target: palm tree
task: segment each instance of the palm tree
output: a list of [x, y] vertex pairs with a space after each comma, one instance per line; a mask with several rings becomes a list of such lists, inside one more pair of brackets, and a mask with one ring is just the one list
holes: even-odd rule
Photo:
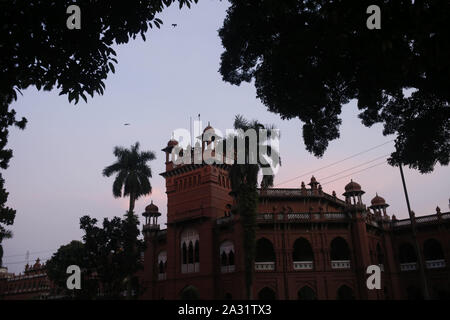
[[[268, 151], [276, 162], [271, 165], [263, 165], [259, 157], [260, 153], [260, 147], [266, 143], [268, 139], [262, 135], [257, 134], [256, 146], [256, 155], [252, 153], [255, 149], [249, 147], [249, 141], [243, 141], [245, 146], [245, 160], [244, 164], [238, 164], [235, 160], [231, 167], [229, 172], [229, 176], [231, 183], [231, 194], [235, 201], [235, 207], [233, 210], [240, 216], [243, 227], [243, 239], [245, 266], [246, 289], [247, 299], [252, 299], [252, 290], [255, 253], [256, 214], [258, 202], [258, 174], [263, 167], [272, 174], [264, 174], [261, 180], [260, 186], [264, 189], [273, 186], [274, 173], [271, 169], [279, 164], [278, 151], [268, 147]], [[250, 122], [240, 115], [236, 115], [234, 123], [234, 129], [240, 129], [244, 132], [250, 129], [254, 129], [258, 133], [260, 128], [268, 131], [268, 136], [272, 136], [276, 133], [273, 126], [264, 126], [256, 120]], [[235, 151], [238, 144], [239, 139], [245, 140], [244, 136], [238, 133], [237, 135], [226, 138], [229, 139], [234, 139]], [[257, 163], [251, 163], [250, 159], [258, 159]]]
[[[113, 185], [113, 196], [116, 198], [130, 196], [129, 209], [126, 215], [126, 219], [130, 226], [129, 230], [133, 230], [132, 225], [136, 224], [137, 218], [134, 214], [135, 201], [141, 197], [151, 193], [152, 189], [150, 181], [152, 174], [151, 169], [147, 162], [155, 159], [156, 157], [153, 151], [139, 151], [139, 142], [137, 142], [128, 149], [116, 146], [113, 152], [117, 159], [117, 161], [103, 170], [103, 176], [108, 177], [116, 173], [116, 176]], [[130, 274], [127, 280], [127, 298], [131, 298], [132, 275]], [[136, 249], [136, 239], [130, 239], [130, 247], [132, 251]]]

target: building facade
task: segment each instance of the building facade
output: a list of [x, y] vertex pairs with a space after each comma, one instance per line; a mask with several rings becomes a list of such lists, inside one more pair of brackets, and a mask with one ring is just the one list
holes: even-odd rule
[[24, 273], [17, 275], [5, 272], [0, 275], [0, 299], [9, 300], [36, 300], [47, 299], [50, 293], [52, 286], [47, 276], [45, 265], [40, 263], [40, 259], [38, 258], [34, 265], [26, 265]]
[[[339, 198], [334, 191], [330, 194], [323, 191], [319, 182], [313, 176], [307, 186], [302, 181], [299, 188], [276, 188], [260, 190], [257, 221], [256, 253], [252, 291], [253, 297], [259, 299], [421, 299], [421, 285], [410, 219], [398, 220], [394, 215], [390, 216], [387, 202], [377, 194], [367, 207], [362, 198], [364, 191], [358, 183], [351, 181], [344, 188], [343, 199]], [[166, 179], [167, 207], [167, 228], [161, 229], [157, 219], [160, 214], [153, 203], [148, 206], [143, 214], [146, 218], [143, 230], [147, 246], [144, 256], [144, 270], [140, 274], [141, 284], [144, 289], [143, 299], [246, 299], [242, 224], [239, 216], [231, 214], [233, 199], [230, 195], [230, 183], [227, 165], [189, 164], [176, 165], [169, 155], [178, 142], [171, 139], [164, 151], [166, 155], [166, 170], [161, 175]], [[428, 287], [432, 298], [450, 298], [450, 212], [442, 213], [438, 207], [435, 214], [415, 218], [419, 248], [425, 260], [425, 272], [428, 282]], [[366, 283], [368, 276], [366, 270], [369, 265], [379, 265], [381, 269], [381, 289], [368, 290]], [[202, 146], [202, 150], [214, 145], [209, 141]]]

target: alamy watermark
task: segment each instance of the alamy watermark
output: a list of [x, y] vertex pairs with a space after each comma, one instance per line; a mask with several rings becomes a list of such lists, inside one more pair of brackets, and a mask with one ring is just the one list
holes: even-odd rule
[[[263, 175], [273, 175], [277, 173], [280, 165], [280, 133], [279, 129], [267, 129], [261, 128], [257, 130], [252, 128], [246, 130], [238, 129], [226, 129], [225, 135], [218, 129], [209, 127], [200, 135], [192, 138], [189, 130], [182, 128], [175, 129], [171, 138], [179, 142], [171, 149], [171, 160], [176, 166], [184, 164], [226, 164], [230, 165], [237, 164], [256, 164], [260, 166]], [[201, 127], [201, 121], [196, 120], [194, 123], [194, 132], [198, 132]]]

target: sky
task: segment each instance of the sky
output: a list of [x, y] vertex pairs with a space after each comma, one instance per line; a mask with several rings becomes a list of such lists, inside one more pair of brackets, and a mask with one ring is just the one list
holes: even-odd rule
[[[394, 149], [393, 136], [383, 136], [381, 124], [366, 128], [360, 122], [355, 100], [343, 107], [340, 138], [331, 142], [324, 156], [318, 159], [307, 152], [302, 139], [300, 120], [282, 120], [277, 114], [269, 113], [257, 97], [253, 83], [236, 86], [223, 82], [218, 70], [223, 49], [217, 31], [221, 27], [229, 4], [225, 1], [205, 0], [189, 9], [173, 6], [159, 16], [165, 22], [160, 30], [151, 29], [146, 35], [147, 42], [138, 38], [125, 45], [117, 46], [118, 62], [115, 74], [110, 74], [106, 82], [105, 94], [89, 99], [87, 103], [82, 100], [76, 105], [69, 103], [66, 96], [59, 96], [57, 91], [39, 92], [34, 88], [26, 89], [12, 107], [29, 121], [26, 130], [11, 129], [8, 146], [15, 152], [9, 168], [3, 172], [9, 194], [7, 205], [17, 210], [12, 239], [4, 241], [4, 263], [12, 273], [23, 272], [28, 250], [30, 263], [39, 258], [46, 261], [60, 246], [82, 238], [79, 222], [80, 217], [87, 214], [101, 221], [106, 217], [122, 216], [128, 208], [128, 198], [115, 199], [112, 194], [113, 177], [105, 178], [101, 173], [104, 167], [114, 162], [113, 146], [128, 147], [139, 140], [142, 150], [153, 150], [158, 157], [151, 163], [153, 194], [137, 200], [136, 207], [139, 214], [152, 199], [163, 214], [159, 221], [165, 229], [167, 200], [163, 178], [159, 174], [164, 171], [165, 156], [161, 150], [171, 137], [172, 131], [178, 128], [189, 129], [190, 117], [196, 118], [199, 113], [204, 127], [209, 123], [223, 132], [231, 127], [236, 113], [269, 124], [273, 124], [281, 131], [280, 150], [282, 165], [275, 179], [275, 187], [299, 188], [302, 180], [308, 183], [313, 174], [322, 185], [324, 191], [331, 194], [334, 189], [340, 198], [346, 184], [352, 179], [360, 184], [365, 192], [363, 202], [368, 205], [377, 192], [389, 202], [388, 214], [404, 220], [408, 215], [399, 170], [382, 162]], [[434, 214], [437, 205], [445, 212], [449, 211], [450, 183], [450, 168], [437, 166], [433, 173], [424, 175], [408, 168], [404, 169], [411, 205], [417, 216]]]

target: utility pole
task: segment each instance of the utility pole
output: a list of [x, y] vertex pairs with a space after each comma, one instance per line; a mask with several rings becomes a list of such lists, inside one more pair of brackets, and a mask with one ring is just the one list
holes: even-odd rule
[[416, 249], [418, 259], [417, 263], [419, 270], [422, 286], [423, 295], [425, 300], [431, 300], [429, 295], [427, 279], [425, 273], [425, 265], [424, 261], [417, 238], [416, 225], [415, 218], [412, 213], [410, 206], [409, 199], [408, 195], [405, 181], [401, 162], [399, 165], [402, 181], [404, 191], [409, 215], [411, 224], [413, 241]]

